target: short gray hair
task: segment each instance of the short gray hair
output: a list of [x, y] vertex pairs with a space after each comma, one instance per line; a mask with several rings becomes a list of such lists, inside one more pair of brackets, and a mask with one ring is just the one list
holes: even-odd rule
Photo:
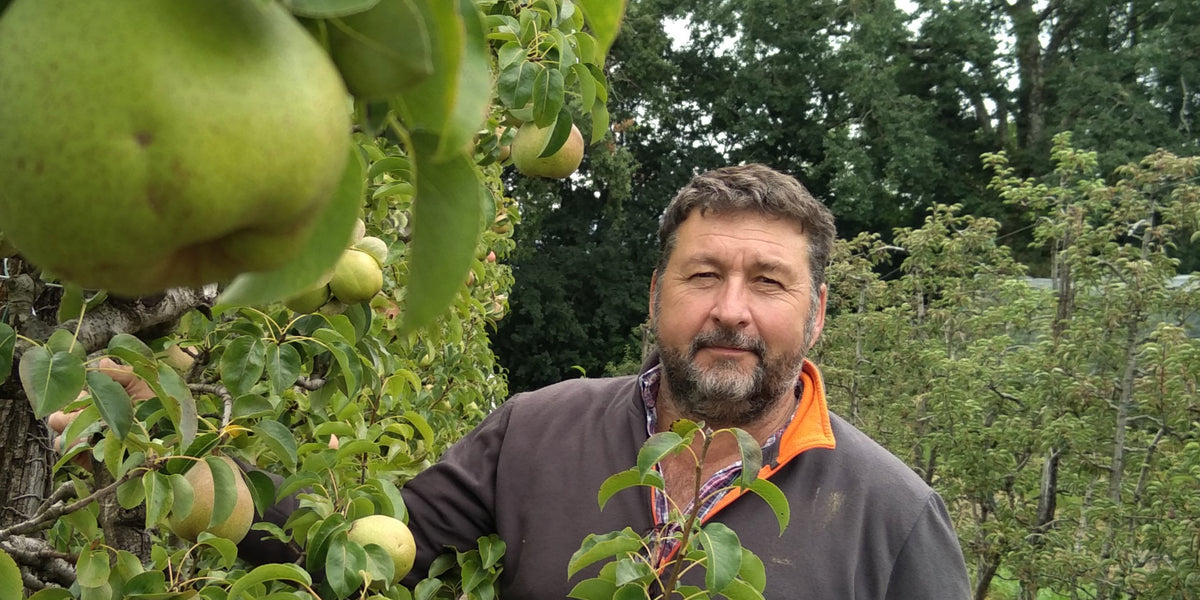
[[782, 218], [797, 224], [808, 239], [809, 269], [814, 294], [825, 281], [825, 269], [829, 263], [836, 232], [833, 215], [827, 207], [817, 199], [795, 178], [760, 164], [747, 164], [716, 169], [696, 176], [672, 199], [662, 215], [658, 234], [660, 253], [656, 271], [661, 275], [677, 242], [677, 230], [693, 211], [698, 209], [701, 215], [711, 211], [716, 214], [746, 211], [766, 216]]

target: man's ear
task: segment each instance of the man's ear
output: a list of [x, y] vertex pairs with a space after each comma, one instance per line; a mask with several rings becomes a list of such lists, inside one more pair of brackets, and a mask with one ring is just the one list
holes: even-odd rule
[[814, 323], [813, 334], [808, 342], [809, 350], [815, 345], [820, 336], [824, 326], [825, 320], [827, 301], [827, 284], [822, 283], [819, 289], [819, 296]]

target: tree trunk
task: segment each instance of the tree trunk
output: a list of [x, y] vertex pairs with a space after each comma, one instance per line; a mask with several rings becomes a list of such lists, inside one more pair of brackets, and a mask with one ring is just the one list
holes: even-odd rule
[[26, 520], [34, 514], [44, 498], [48, 495], [51, 479], [50, 469], [56, 458], [52, 449], [44, 422], [35, 418], [30, 407], [14, 377], [0, 387], [0, 475], [0, 525], [1, 529]]

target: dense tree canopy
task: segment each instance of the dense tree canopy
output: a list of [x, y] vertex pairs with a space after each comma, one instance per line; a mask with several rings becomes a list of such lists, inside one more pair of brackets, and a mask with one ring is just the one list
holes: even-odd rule
[[[1197, 35], [1200, 10], [1186, 2], [918, 2], [907, 13], [892, 2], [787, 2], [783, 0], [699, 1], [644, 0], [633, 3], [608, 65], [612, 89], [610, 104], [617, 153], [629, 152], [617, 174], [592, 158], [584, 167], [585, 176], [553, 189], [517, 196], [530, 222], [561, 224], [562, 230], [534, 226], [518, 232], [522, 249], [512, 259], [518, 276], [512, 296], [513, 315], [501, 325], [497, 351], [519, 390], [571, 375], [575, 365], [594, 375], [625, 355], [614, 339], [637, 345], [633, 332], [644, 316], [628, 307], [647, 293], [657, 213], [693, 173], [730, 163], [759, 161], [795, 174], [834, 210], [843, 238], [869, 230], [890, 238], [892, 228], [917, 225], [934, 204], [962, 204], [966, 213], [999, 219], [1002, 238], [1035, 274], [1048, 275], [1049, 254], [1027, 245], [1033, 240], [1025, 210], [998, 201], [980, 157], [983, 153], [1004, 150], [1021, 176], [1048, 176], [1051, 136], [1070, 129], [1078, 147], [1096, 148], [1103, 173], [1161, 147], [1185, 155], [1200, 149]], [[576, 311], [558, 302], [588, 303], [599, 287], [622, 302]], [[1200, 255], [1181, 238], [1172, 252], [1183, 260], [1182, 273], [1200, 266]], [[546, 315], [555, 315], [550, 335], [534, 335]]]

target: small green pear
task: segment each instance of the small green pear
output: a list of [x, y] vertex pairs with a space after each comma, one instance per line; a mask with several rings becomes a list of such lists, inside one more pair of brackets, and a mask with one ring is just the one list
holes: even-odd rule
[[376, 259], [366, 252], [352, 248], [344, 250], [335, 265], [329, 287], [334, 297], [346, 304], [354, 304], [371, 299], [382, 289], [383, 281], [382, 270]]
[[389, 251], [387, 244], [382, 239], [372, 236], [363, 236], [353, 247], [360, 250], [374, 257], [381, 267], [386, 263]]
[[328, 302], [331, 294], [328, 284], [323, 283], [322, 284], [300, 293], [284, 301], [284, 303], [287, 308], [297, 313], [315, 313]]
[[541, 128], [531, 123], [526, 123], [517, 130], [511, 145], [511, 155], [513, 164], [519, 172], [527, 176], [560, 179], [568, 177], [576, 171], [581, 163], [584, 151], [584, 144], [581, 132], [573, 124], [567, 140], [557, 151], [546, 157], [539, 156], [545, 150], [553, 127]]

